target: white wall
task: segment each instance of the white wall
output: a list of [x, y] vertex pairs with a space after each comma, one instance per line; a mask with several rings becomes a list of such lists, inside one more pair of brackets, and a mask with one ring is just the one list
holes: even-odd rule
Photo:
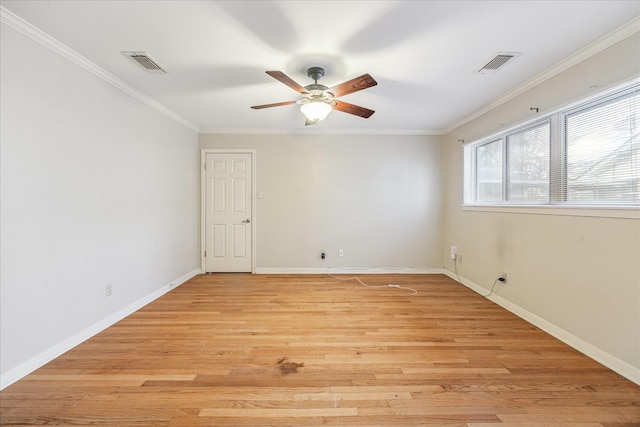
[[[257, 272], [294, 271], [319, 272], [328, 267], [384, 271], [413, 268], [417, 270], [442, 269], [442, 235], [443, 149], [441, 136], [323, 135], [200, 135], [200, 148], [251, 148], [257, 150], [257, 192], [263, 192], [263, 199], [257, 200]], [[327, 251], [327, 259], [322, 261], [319, 254], [322, 249]], [[338, 249], [344, 249], [344, 257], [338, 257]]]
[[[577, 211], [551, 210], [543, 214], [521, 210], [517, 213], [507, 212], [482, 212], [463, 210], [463, 153], [460, 139], [470, 142], [498, 131], [501, 126], [510, 126], [533, 116], [530, 107], [540, 107], [540, 114], [617, 83], [640, 75], [640, 38], [637, 34], [622, 41], [446, 135], [446, 188], [443, 255], [448, 254], [449, 245], [457, 245], [462, 258], [458, 271], [464, 283], [486, 293], [500, 272], [508, 272], [508, 283], [496, 287], [496, 301], [525, 317], [611, 368], [640, 383], [640, 222], [636, 211], [629, 214], [631, 218], [606, 218], [624, 213], [620, 211]], [[447, 269], [454, 271], [453, 263], [445, 256]], [[597, 214], [605, 217], [584, 217], [583, 214]]]
[[[0, 322], [2, 387], [6, 385], [114, 320], [120, 315], [198, 269], [198, 159], [197, 134], [4, 24], [1, 35], [1, 227]], [[112, 283], [113, 295], [107, 298], [104, 291], [107, 283]]]

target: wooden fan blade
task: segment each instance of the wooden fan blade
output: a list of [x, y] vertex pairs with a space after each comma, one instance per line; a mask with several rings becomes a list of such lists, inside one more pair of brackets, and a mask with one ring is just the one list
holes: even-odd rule
[[348, 81], [328, 89], [328, 92], [331, 92], [336, 98], [358, 91], [377, 85], [377, 82], [369, 74], [365, 74]]
[[295, 101], [287, 101], [283, 102], [268, 104], [253, 106], [250, 107], [253, 109], [261, 109], [275, 107], [289, 105], [294, 104], [297, 102]]
[[365, 118], [369, 118], [376, 111], [362, 107], [352, 104], [341, 101], [336, 100], [334, 108], [336, 110], [354, 115]]
[[286, 75], [280, 71], [266, 71], [267, 74], [284, 84], [288, 86], [294, 90], [299, 93], [307, 93], [307, 90], [302, 86]]

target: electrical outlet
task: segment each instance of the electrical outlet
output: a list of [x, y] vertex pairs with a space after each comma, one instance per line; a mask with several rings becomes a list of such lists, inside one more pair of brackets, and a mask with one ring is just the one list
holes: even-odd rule
[[499, 275], [498, 280], [503, 283], [507, 283], [507, 273], [503, 272]]
[[451, 246], [450, 249], [450, 258], [453, 260], [455, 260], [457, 255], [457, 247], [455, 246]]
[[321, 250], [321, 259], [325, 260], [324, 259], [326, 258], [326, 254], [324, 250]]
[[338, 254], [341, 257], [345, 256], [344, 255], [344, 251], [343, 249], [339, 249]]
[[108, 297], [112, 295], [112, 285], [111, 283], [107, 283], [105, 287], [105, 296]]

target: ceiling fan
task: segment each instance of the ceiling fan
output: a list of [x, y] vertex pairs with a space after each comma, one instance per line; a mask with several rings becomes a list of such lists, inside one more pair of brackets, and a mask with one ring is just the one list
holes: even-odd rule
[[266, 71], [267, 74], [301, 94], [301, 99], [297, 101], [288, 101], [254, 106], [250, 108], [259, 109], [296, 104], [300, 104], [302, 113], [306, 116], [305, 125], [313, 125], [324, 119], [333, 109], [350, 114], [365, 118], [369, 118], [375, 111], [342, 101], [336, 99], [336, 98], [377, 85], [377, 83], [368, 73], [330, 88], [318, 83], [319, 79], [325, 75], [325, 70], [320, 67], [312, 67], [307, 70], [307, 76], [314, 80], [314, 83], [303, 87], [281, 71]]

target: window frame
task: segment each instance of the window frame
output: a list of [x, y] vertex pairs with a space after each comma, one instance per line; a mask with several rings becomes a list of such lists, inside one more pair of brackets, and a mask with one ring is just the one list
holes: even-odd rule
[[[526, 121], [464, 145], [463, 169], [464, 173], [463, 182], [464, 187], [462, 208], [466, 210], [495, 211], [525, 213], [591, 216], [604, 216], [640, 219], [640, 202], [620, 203], [608, 203], [604, 202], [582, 203], [566, 200], [567, 188], [567, 165], [566, 118], [575, 112], [603, 105], [618, 97], [640, 92], [640, 78], [637, 78], [552, 111], [542, 116]], [[547, 202], [542, 203], [538, 201], [526, 202], [509, 202], [508, 197], [508, 187], [509, 160], [507, 156], [508, 137], [542, 125], [548, 122], [550, 127], [549, 144], [549, 197]], [[500, 201], [487, 202], [477, 200], [478, 181], [477, 176], [477, 148], [501, 140], [502, 148], [502, 192]]]

